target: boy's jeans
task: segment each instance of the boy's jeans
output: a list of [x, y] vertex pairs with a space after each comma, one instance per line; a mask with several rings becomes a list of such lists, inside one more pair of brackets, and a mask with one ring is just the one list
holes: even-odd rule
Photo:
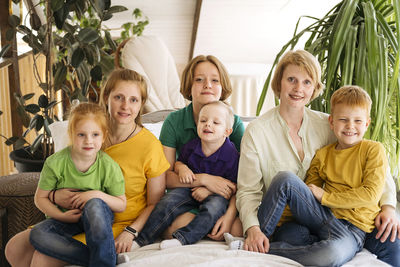
[[144, 227], [137, 237], [136, 242], [141, 246], [147, 245], [155, 242], [155, 241], [172, 223], [178, 216], [194, 208], [199, 208], [199, 212], [193, 220], [188, 225], [177, 230], [172, 234], [174, 238], [178, 239], [183, 245], [191, 244], [195, 243], [207, 235], [217, 221], [225, 212], [228, 205], [228, 200], [219, 195], [215, 194], [209, 196], [201, 203], [195, 200], [192, 196], [192, 192], [190, 188], [175, 188], [169, 192], [159, 201], [149, 217]]
[[[79, 222], [75, 223], [66, 223], [50, 218], [34, 226], [30, 234], [30, 242], [38, 251], [44, 254], [75, 265], [92, 266], [115, 266], [116, 262], [116, 256], [115, 245], [112, 231], [113, 213], [107, 204], [101, 199], [94, 198], [88, 201], [85, 205]], [[87, 245], [73, 239], [73, 235], [85, 232]]]
[[273, 233], [287, 203], [288, 204], [296, 221], [301, 224], [307, 227], [311, 233], [315, 235], [320, 241], [307, 245], [294, 245], [284, 242], [271, 242], [269, 253], [286, 257], [296, 261], [304, 265], [319, 266], [339, 266], [352, 259], [356, 253], [362, 249], [366, 233], [345, 220], [340, 220], [334, 217], [330, 209], [321, 205], [314, 197], [311, 191], [303, 181], [291, 172], [279, 172], [272, 181], [259, 208], [258, 217], [261, 229], [269, 239]]

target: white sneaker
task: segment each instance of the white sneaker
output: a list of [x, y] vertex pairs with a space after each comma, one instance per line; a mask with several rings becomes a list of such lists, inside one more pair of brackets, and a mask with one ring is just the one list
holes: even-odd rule
[[125, 253], [119, 253], [121, 254], [117, 254], [117, 264], [120, 264], [129, 262], [130, 260], [129, 256]]

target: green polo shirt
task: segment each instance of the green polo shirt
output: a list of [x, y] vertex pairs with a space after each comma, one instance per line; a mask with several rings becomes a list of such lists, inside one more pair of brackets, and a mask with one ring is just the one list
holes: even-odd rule
[[[170, 113], [165, 120], [162, 127], [159, 139], [164, 146], [175, 148], [178, 156], [183, 145], [193, 139], [198, 137], [197, 132], [197, 128], [193, 118], [193, 111], [192, 102], [188, 106], [177, 111]], [[229, 138], [235, 145], [236, 149], [240, 152], [240, 147], [241, 139], [243, 135], [244, 131], [244, 126], [239, 116], [235, 115], [234, 120], [233, 131]]]

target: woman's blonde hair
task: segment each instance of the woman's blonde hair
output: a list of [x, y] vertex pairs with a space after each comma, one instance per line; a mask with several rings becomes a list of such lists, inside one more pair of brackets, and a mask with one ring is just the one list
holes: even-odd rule
[[288, 65], [294, 65], [299, 67], [306, 71], [311, 78], [315, 88], [311, 99], [312, 100], [319, 96], [323, 92], [324, 86], [321, 81], [321, 68], [319, 63], [315, 57], [310, 53], [304, 50], [297, 50], [295, 51], [288, 51], [280, 60], [277, 66], [272, 80], [271, 85], [276, 97], [280, 98], [281, 87], [281, 83], [284, 71]]
[[232, 91], [232, 86], [230, 81], [228, 72], [224, 66], [215, 56], [210, 55], [204, 56], [206, 55], [199, 55], [194, 58], [188, 63], [183, 71], [181, 79], [181, 84], [180, 91], [184, 98], [188, 100], [192, 101], [192, 97], [191, 92], [192, 87], [194, 78], [194, 73], [196, 66], [200, 63], [205, 62], [209, 62], [213, 64], [218, 70], [220, 76], [220, 80], [222, 88], [222, 91], [220, 99], [222, 101], [226, 99], [231, 95]]
[[106, 112], [104, 108], [94, 103], [81, 103], [77, 105], [72, 107], [70, 111], [68, 122], [68, 134], [71, 144], [76, 131], [76, 126], [80, 121], [84, 120], [91, 119], [97, 123], [103, 133], [103, 141], [105, 140], [108, 134], [108, 121]]
[[144, 77], [135, 71], [128, 69], [115, 69], [109, 76], [104, 86], [101, 91], [100, 98], [100, 105], [104, 107], [108, 112], [108, 107], [107, 105], [108, 99], [111, 93], [115, 88], [118, 82], [123, 81], [130, 81], [136, 83], [140, 90], [141, 96], [141, 107], [139, 113], [135, 119], [135, 123], [139, 125], [139, 126], [143, 126], [141, 122], [141, 115], [143, 111], [144, 105], [147, 100], [148, 96], [147, 88], [147, 84]]

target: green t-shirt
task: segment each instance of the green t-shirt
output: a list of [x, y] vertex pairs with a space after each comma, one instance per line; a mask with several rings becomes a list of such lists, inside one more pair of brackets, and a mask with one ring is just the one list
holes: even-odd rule
[[71, 188], [77, 189], [82, 191], [97, 190], [101, 191], [113, 196], [122, 196], [125, 192], [125, 186], [123, 174], [118, 164], [109, 156], [104, 151], [99, 151], [95, 162], [85, 173], [77, 170], [71, 158], [70, 147], [67, 147], [62, 150], [54, 154], [47, 158], [41, 172], [38, 186], [40, 189], [49, 191], [54, 189]]
[[[196, 125], [193, 118], [193, 111], [192, 102], [188, 106], [177, 111], [170, 113], [165, 120], [162, 127], [159, 139], [164, 146], [175, 148], [178, 156], [183, 145], [194, 138], [198, 138], [197, 129]], [[233, 131], [229, 138], [235, 145], [236, 149], [240, 152], [240, 145], [241, 141], [244, 131], [244, 126], [239, 116], [235, 115], [234, 120]]]

